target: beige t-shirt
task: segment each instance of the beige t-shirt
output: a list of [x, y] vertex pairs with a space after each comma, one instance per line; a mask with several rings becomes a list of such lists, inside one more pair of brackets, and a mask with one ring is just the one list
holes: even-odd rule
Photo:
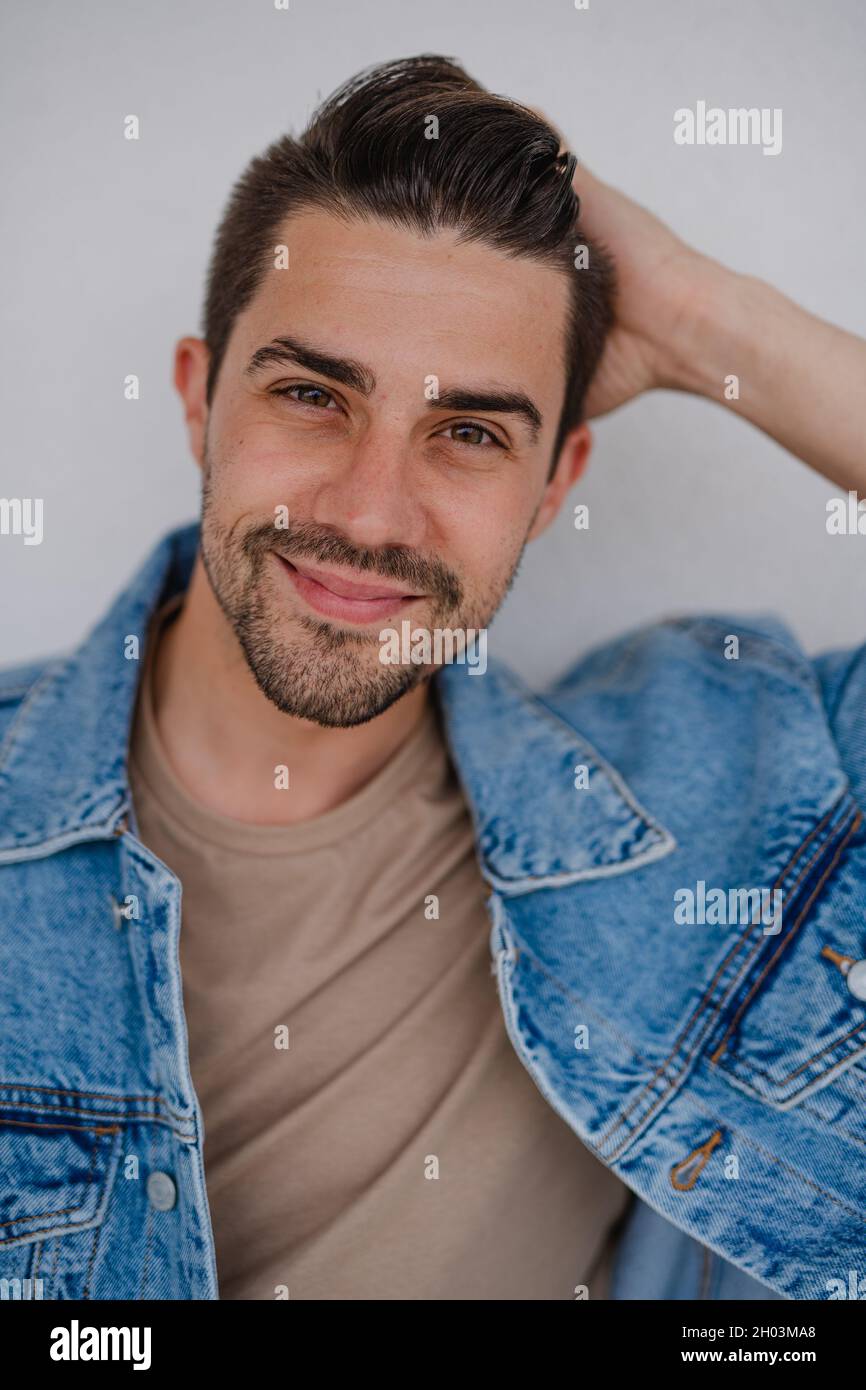
[[[134, 727], [129, 770], [141, 841], [179, 876], [182, 886], [181, 967], [192, 1079], [204, 1115], [206, 1179], [222, 1299], [326, 1299], [574, 1299], [576, 1285], [588, 1285], [590, 1298], [605, 1298], [618, 1221], [628, 1205], [629, 1190], [585, 1147], [539, 1092], [507, 1037], [491, 966], [485, 884], [477, 869], [471, 824], [431, 700], [423, 721], [372, 780], [336, 808], [305, 822], [284, 826], [241, 824], [193, 802], [167, 763], [153, 715], [147, 662]], [[438, 918], [430, 919], [430, 894], [438, 897]]]

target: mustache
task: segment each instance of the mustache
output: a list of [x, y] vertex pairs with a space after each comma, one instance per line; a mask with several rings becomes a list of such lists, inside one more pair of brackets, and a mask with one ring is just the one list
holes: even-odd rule
[[260, 567], [267, 553], [273, 551], [290, 561], [294, 558], [316, 560], [325, 565], [341, 566], [405, 584], [407, 592], [425, 593], [433, 597], [446, 610], [459, 609], [463, 600], [463, 587], [457, 575], [436, 558], [426, 559], [406, 547], [387, 546], [376, 549], [355, 546], [330, 528], [312, 523], [296, 522], [277, 529], [272, 520], [247, 530], [241, 548], [255, 567]]

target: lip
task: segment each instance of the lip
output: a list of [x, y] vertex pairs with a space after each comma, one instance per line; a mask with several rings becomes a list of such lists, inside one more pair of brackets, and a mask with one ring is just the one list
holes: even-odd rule
[[390, 588], [383, 582], [350, 580], [305, 566], [300, 567], [276, 554], [281, 568], [300, 597], [319, 614], [349, 622], [362, 624], [377, 621], [398, 613], [422, 596]]

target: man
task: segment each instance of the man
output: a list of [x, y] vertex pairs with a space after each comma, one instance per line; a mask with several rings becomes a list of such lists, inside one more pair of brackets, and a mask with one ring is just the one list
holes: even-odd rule
[[327, 101], [299, 141], [283, 138], [250, 165], [231, 195], [210, 262], [203, 336], [178, 343], [174, 374], [203, 481], [202, 524], [168, 536], [73, 657], [5, 674], [0, 689], [0, 899], [4, 964], [0, 1277], [43, 1279], [47, 1298], [357, 1299], [824, 1297], [866, 1258], [862, 1169], [866, 944], [856, 904], [864, 870], [861, 652], [810, 663], [782, 627], [711, 618], [666, 622], [591, 653], [541, 698], [486, 658], [486, 630], [514, 577], [523, 548], [552, 522], [590, 454], [588, 419], [658, 385], [720, 398], [731, 372], [741, 380], [737, 411], [847, 490], [862, 482], [864, 344], [686, 248], [652, 217], [580, 169], [542, 117], [486, 92], [449, 60], [427, 55], [364, 72]]

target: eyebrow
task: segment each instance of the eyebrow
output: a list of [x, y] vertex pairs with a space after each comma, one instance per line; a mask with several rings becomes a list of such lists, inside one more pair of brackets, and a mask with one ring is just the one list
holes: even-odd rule
[[254, 352], [244, 372], [250, 377], [272, 363], [299, 365], [343, 384], [366, 397], [372, 394], [376, 385], [375, 375], [359, 362], [353, 359], [336, 356], [292, 337], [279, 337]]
[[[368, 398], [376, 388], [376, 378], [371, 370], [355, 359], [337, 356], [293, 337], [282, 336], [255, 350], [245, 369], [246, 376], [253, 376], [268, 366], [274, 364], [299, 365], [346, 386]], [[452, 387], [441, 391], [429, 404], [432, 409], [509, 414], [521, 418], [528, 427], [533, 445], [537, 441], [543, 422], [542, 415], [530, 397], [523, 392], [493, 387], [479, 389]]]
[[499, 389], [477, 390], [458, 388], [447, 388], [439, 393], [438, 398], [430, 402], [431, 408], [448, 409], [471, 413], [480, 412], [511, 414], [523, 419], [529, 428], [532, 444], [536, 443], [543, 423], [540, 411], [525, 393]]

